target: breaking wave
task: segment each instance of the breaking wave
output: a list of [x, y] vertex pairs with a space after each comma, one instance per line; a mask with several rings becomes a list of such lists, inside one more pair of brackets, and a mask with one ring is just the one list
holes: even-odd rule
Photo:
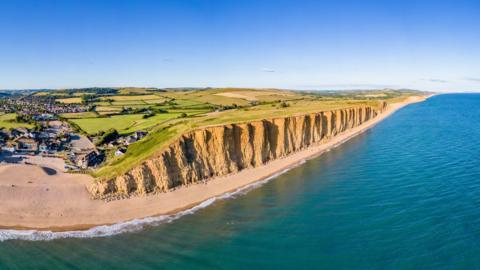
[[261, 186], [280, 175], [288, 171], [292, 168], [304, 163], [304, 161], [264, 179], [242, 187], [234, 191], [225, 193], [219, 196], [208, 199], [193, 207], [171, 215], [164, 215], [131, 220], [129, 221], [108, 225], [97, 226], [87, 230], [58, 232], [34, 230], [0, 230], [0, 242], [11, 240], [38, 241], [49, 241], [57, 239], [74, 238], [91, 238], [112, 236], [124, 233], [135, 232], [141, 231], [146, 227], [153, 227], [162, 224], [172, 222], [184, 216], [193, 214], [199, 210], [208, 207], [218, 200], [224, 200], [238, 197], [244, 195], [250, 191]]

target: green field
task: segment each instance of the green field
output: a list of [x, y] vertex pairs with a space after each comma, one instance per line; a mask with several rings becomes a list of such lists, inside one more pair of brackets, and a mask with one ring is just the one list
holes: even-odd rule
[[[99, 91], [96, 99], [89, 104], [96, 111], [87, 113], [62, 115], [86, 133], [94, 136], [100, 132], [114, 128], [121, 134], [129, 134], [135, 131], [144, 130], [150, 132], [147, 137], [129, 146], [126, 154], [120, 157], [110, 157], [103, 166], [92, 173], [98, 179], [110, 178], [126, 172], [138, 164], [160, 151], [163, 147], [186, 131], [205, 126], [245, 122], [255, 120], [304, 114], [308, 113], [366, 105], [376, 106], [380, 104], [379, 100], [399, 101], [410, 95], [421, 94], [410, 90], [397, 91], [388, 89], [371, 91], [294, 91], [271, 89], [222, 88], [190, 89], [112, 88], [104, 89], [91, 88], [85, 89], [59, 91], [54, 93], [59, 102], [69, 103], [80, 100], [78, 93], [93, 95], [92, 92]], [[153, 116], [147, 118], [143, 116], [155, 112]], [[68, 94], [68, 98], [61, 94]]]
[[15, 113], [12, 113], [8, 114], [0, 114], [0, 129], [7, 129], [23, 127], [28, 128], [32, 128], [33, 126], [34, 125], [23, 123], [19, 123], [15, 122], [16, 115]]
[[[149, 157], [156, 154], [165, 145], [186, 131], [203, 126], [245, 122], [255, 120], [294, 115], [359, 106], [366, 105], [376, 106], [380, 104], [377, 99], [364, 99], [360, 100], [328, 97], [327, 98], [301, 93], [292, 95], [289, 91], [283, 95], [276, 93], [269, 95], [256, 95], [257, 93], [246, 92], [251, 95], [248, 99], [256, 98], [263, 101], [260, 105], [250, 106], [205, 114], [183, 119], [171, 119], [170, 121], [161, 123], [154, 127], [148, 137], [129, 146], [127, 153], [121, 157], [110, 160], [106, 165], [92, 174], [99, 179], [111, 178], [116, 175], [122, 174]], [[231, 99], [235, 100], [237, 105], [250, 103], [244, 98], [245, 103], [238, 102], [238, 99], [242, 99], [246, 91], [242, 92], [241, 96], [233, 95], [217, 98], [220, 91], [217, 90], [213, 91], [207, 90], [201, 93], [180, 92], [168, 93], [168, 97], [174, 98], [177, 105], [192, 106], [198, 106], [202, 104], [201, 100], [208, 99], [208, 103], [225, 104], [226, 100], [232, 101]], [[186, 109], [177, 109], [178, 113]], [[285, 103], [286, 107], [279, 105]], [[199, 99], [199, 96], [204, 98]]]
[[[71, 121], [78, 125], [82, 130], [91, 135], [96, 134], [101, 131], [105, 131], [114, 128], [121, 134], [126, 134], [140, 130], [147, 130], [168, 120], [174, 119], [179, 117], [181, 113], [179, 112], [174, 112], [172, 113], [161, 113], [151, 117], [144, 119], [142, 114], [120, 115], [116, 115], [108, 117], [77, 119], [72, 119]], [[191, 111], [190, 115], [201, 113], [198, 111]]]
[[97, 106], [96, 108], [96, 112], [103, 113], [101, 112], [117, 113], [121, 111], [122, 109], [122, 107], [121, 106], [117, 107], [111, 106]]
[[137, 101], [154, 100], [158, 100], [159, 98], [159, 96], [155, 95], [128, 95], [124, 96], [120, 95], [115, 95], [117, 96], [110, 96], [102, 98], [102, 100], [106, 100], [109, 99], [115, 101]]
[[93, 112], [82, 112], [80, 113], [69, 113], [61, 114], [60, 116], [67, 119], [73, 119], [90, 118], [94, 118], [98, 116], [97, 113]]

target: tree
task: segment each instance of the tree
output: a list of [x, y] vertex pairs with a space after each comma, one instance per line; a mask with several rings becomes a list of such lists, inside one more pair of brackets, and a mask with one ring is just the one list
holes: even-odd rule
[[97, 145], [107, 144], [108, 143], [112, 141], [113, 141], [119, 137], [119, 134], [117, 130], [112, 128], [112, 129], [107, 130], [102, 136], [98, 142]]
[[36, 122], [35, 123], [33, 130], [37, 132], [41, 131], [42, 129], [42, 125], [40, 123]]

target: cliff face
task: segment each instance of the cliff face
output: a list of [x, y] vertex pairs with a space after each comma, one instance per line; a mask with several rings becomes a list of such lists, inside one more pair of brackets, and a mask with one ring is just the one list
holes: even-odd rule
[[96, 182], [88, 188], [95, 198], [101, 198], [134, 194], [141, 195], [157, 191], [163, 192], [178, 186], [190, 184], [217, 176], [222, 176], [248, 168], [256, 167], [264, 164], [271, 160], [282, 157], [305, 148], [313, 144], [321, 143], [344, 131], [360, 125], [379, 114], [386, 107], [384, 103], [381, 109], [370, 107], [359, 107], [315, 113], [306, 115], [257, 121], [241, 124], [234, 124], [202, 128], [184, 134], [165, 149], [158, 155], [142, 163], [125, 174], [109, 180]]

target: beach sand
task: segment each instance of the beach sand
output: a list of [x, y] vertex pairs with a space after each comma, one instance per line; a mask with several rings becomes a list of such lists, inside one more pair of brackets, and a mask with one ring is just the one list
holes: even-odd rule
[[91, 200], [85, 186], [93, 180], [90, 176], [75, 174], [66, 174], [60, 171], [55, 174], [46, 171], [39, 166], [15, 164], [0, 165], [0, 228], [17, 229], [29, 229], [59, 231], [82, 230], [101, 225], [112, 224], [130, 220], [166, 214], [171, 214], [198, 204], [209, 199], [240, 188], [269, 177], [316, 156], [344, 142], [380, 122], [402, 107], [412, 103], [423, 101], [427, 97], [411, 97], [404, 102], [391, 104], [387, 108], [382, 114], [360, 126], [344, 132], [326, 143], [316, 145], [256, 168], [244, 170], [235, 174], [209, 180], [208, 182], [180, 188], [170, 192], [143, 197], [135, 197], [128, 199], [106, 202], [99, 200]]

